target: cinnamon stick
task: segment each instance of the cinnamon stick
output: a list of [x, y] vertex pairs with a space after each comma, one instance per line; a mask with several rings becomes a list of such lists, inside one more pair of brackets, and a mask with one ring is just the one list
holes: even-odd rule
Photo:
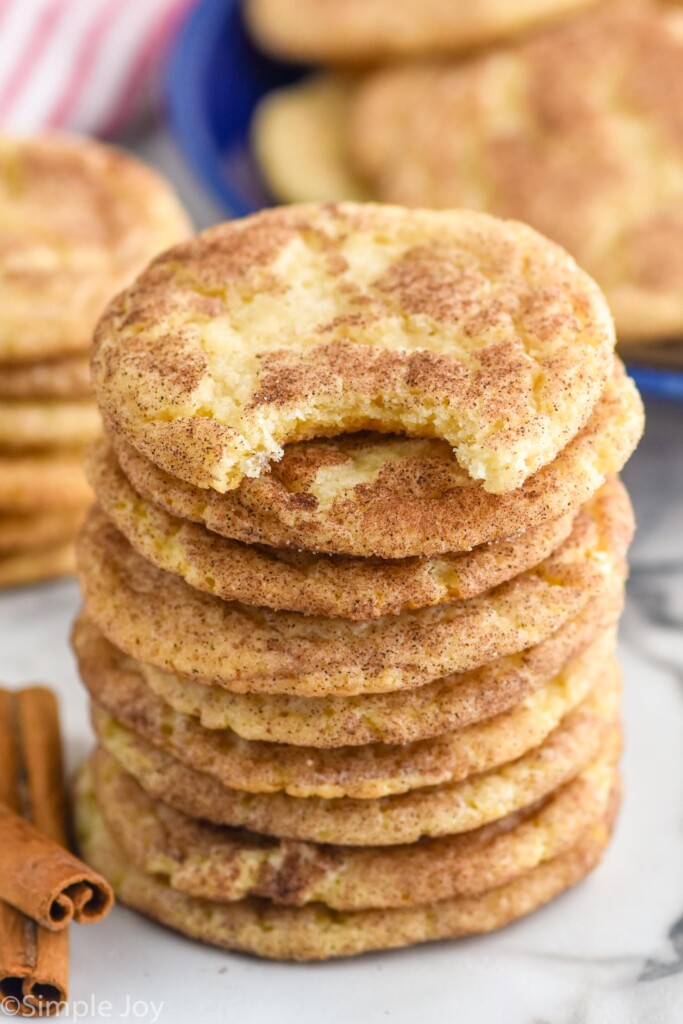
[[[81, 870], [74, 889], [56, 896], [58, 871], [51, 867], [48, 852], [66, 843], [66, 813], [56, 697], [49, 690], [37, 687], [11, 693], [0, 688], [0, 803], [5, 804], [0, 816], [0, 1005], [13, 1014], [34, 1016], [57, 1012], [68, 996], [68, 930], [49, 930], [9, 903], [9, 899], [29, 910], [67, 917], [82, 913], [90, 903], [92, 911], [92, 878], [98, 878], [98, 891], [110, 902], [110, 889], [99, 889], [99, 878], [64, 851], [60, 851], [60, 863], [69, 879], [75, 862]], [[16, 815], [26, 819], [35, 827], [26, 826]], [[38, 887], [45, 885], [47, 897]], [[95, 897], [95, 909], [102, 897]], [[82, 879], [89, 878], [87, 890]]]
[[64, 929], [74, 919], [80, 923], [92, 923], [101, 920], [108, 912], [113, 902], [113, 896], [108, 883], [60, 845], [52, 841], [5, 805], [0, 804], [0, 834], [2, 838], [0, 849], [0, 898], [33, 919], [36, 923], [52, 930]]

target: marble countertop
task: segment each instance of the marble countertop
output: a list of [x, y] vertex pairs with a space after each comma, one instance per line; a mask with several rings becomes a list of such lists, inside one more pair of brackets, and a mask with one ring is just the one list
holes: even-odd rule
[[[681, 1024], [683, 1020], [683, 405], [650, 402], [646, 436], [624, 475], [636, 507], [639, 529], [631, 554], [632, 569], [619, 646], [625, 675], [625, 799], [615, 838], [600, 868], [585, 882], [533, 916], [491, 936], [328, 964], [304, 966], [265, 963], [191, 943], [119, 907], [100, 927], [73, 929], [71, 997], [66, 1019], [92, 1022], [106, 1019], [183, 1024], [187, 1021], [296, 1024], [345, 1024], [357, 1018], [367, 1024], [414, 1024], [416, 1018], [436, 1024]], [[69, 767], [72, 771], [91, 745], [84, 692], [79, 684], [66, 636], [79, 603], [76, 584], [68, 580], [0, 595], [0, 673], [5, 684], [48, 683], [60, 692]], [[160, 137], [142, 150], [168, 170], [169, 159], [180, 189], [202, 225], [216, 213], [173, 159], [166, 141]]]

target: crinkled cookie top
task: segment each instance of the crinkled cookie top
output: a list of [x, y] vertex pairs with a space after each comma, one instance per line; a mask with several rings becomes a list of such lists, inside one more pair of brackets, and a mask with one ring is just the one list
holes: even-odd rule
[[563, 251], [523, 225], [467, 211], [426, 211], [350, 203], [281, 208], [218, 226], [161, 255], [139, 279], [113, 302], [97, 328], [93, 370], [95, 388], [108, 428], [168, 472], [184, 481], [223, 492], [236, 487], [245, 476], [258, 476], [289, 442], [368, 429], [447, 440], [465, 470], [492, 492], [508, 492], [557, 455], [587, 421], [613, 369], [614, 332], [609, 310], [597, 286]]
[[0, 362], [24, 362], [88, 351], [97, 320], [108, 301], [134, 278], [156, 253], [188, 236], [189, 221], [171, 190], [157, 174], [133, 158], [100, 143], [61, 136], [46, 136], [38, 139], [0, 139]]

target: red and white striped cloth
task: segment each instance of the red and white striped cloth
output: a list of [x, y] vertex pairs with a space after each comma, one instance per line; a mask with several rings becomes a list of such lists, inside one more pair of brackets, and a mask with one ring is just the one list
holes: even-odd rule
[[151, 84], [179, 22], [193, 0], [0, 0], [0, 132], [7, 134], [27, 134], [42, 130], [67, 130], [111, 137], [148, 106], [153, 92]]

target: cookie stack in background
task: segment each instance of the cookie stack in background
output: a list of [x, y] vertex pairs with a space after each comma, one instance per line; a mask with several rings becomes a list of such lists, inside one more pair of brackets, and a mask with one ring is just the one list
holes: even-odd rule
[[92, 497], [82, 469], [83, 450], [101, 431], [100, 418], [89, 385], [89, 353], [93, 327], [108, 301], [140, 272], [154, 255], [189, 234], [189, 223], [169, 187], [157, 175], [133, 159], [97, 143], [56, 136], [30, 140], [0, 139], [0, 392], [0, 587], [28, 582], [75, 571], [73, 541]]
[[597, 4], [461, 4], [331, 0], [322, 6], [311, 0], [296, 0], [284, 10], [275, 0], [249, 0], [245, 8], [256, 42], [273, 55], [330, 66], [327, 70], [265, 95], [253, 120], [253, 147], [266, 184], [280, 202], [368, 198], [430, 209], [465, 207], [523, 221], [566, 248], [602, 287], [615, 318], [621, 351], [631, 360], [681, 366], [683, 325], [683, 137], [679, 126], [683, 83], [683, 12], [676, 5], [657, 0], [611, 0]]
[[620, 687], [615, 640], [634, 518], [617, 474], [636, 445], [644, 424], [639, 396], [614, 355], [613, 325], [599, 289], [562, 251], [521, 225], [463, 212], [438, 213], [349, 204], [284, 208], [212, 229], [158, 259], [108, 310], [95, 336], [94, 384], [108, 434], [90, 452], [88, 473], [98, 501], [80, 537], [78, 559], [84, 606], [72, 636], [83, 680], [90, 693], [98, 745], [77, 785], [76, 817], [82, 853], [112, 881], [122, 902], [205, 942], [276, 958], [319, 959], [492, 930], [540, 906], [585, 876], [601, 860], [619, 803]]

